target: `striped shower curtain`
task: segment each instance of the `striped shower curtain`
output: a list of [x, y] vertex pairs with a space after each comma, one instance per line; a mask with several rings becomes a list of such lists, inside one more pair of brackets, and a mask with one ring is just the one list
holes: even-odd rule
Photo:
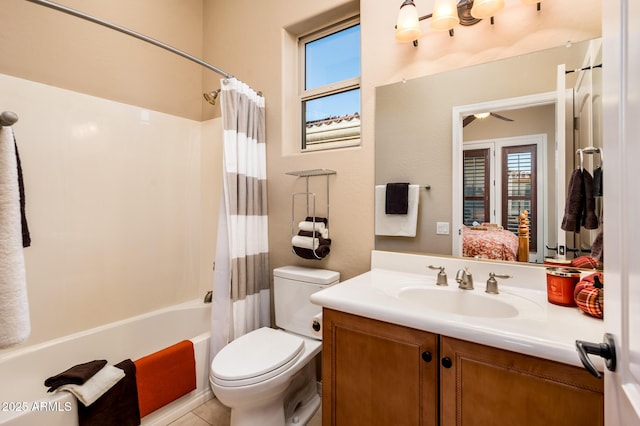
[[223, 194], [220, 208], [213, 291], [211, 350], [211, 358], [230, 341], [257, 328], [270, 325], [270, 299], [268, 261], [268, 234], [266, 180], [265, 115], [264, 99], [243, 82], [232, 78], [221, 80], [221, 101], [223, 132]]

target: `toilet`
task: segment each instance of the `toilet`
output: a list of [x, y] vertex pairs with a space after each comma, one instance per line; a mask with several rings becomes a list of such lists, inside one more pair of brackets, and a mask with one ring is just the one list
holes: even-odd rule
[[265, 327], [249, 332], [226, 345], [213, 359], [210, 370], [210, 382], [212, 390], [221, 403], [231, 408], [231, 426], [264, 426], [305, 425], [318, 409], [321, 401], [316, 382], [316, 356], [321, 350], [321, 333], [313, 329], [314, 317], [321, 313], [321, 307], [310, 303], [310, 295], [339, 282], [339, 273], [334, 271], [295, 266], [285, 266], [274, 269], [274, 300], [276, 329]]

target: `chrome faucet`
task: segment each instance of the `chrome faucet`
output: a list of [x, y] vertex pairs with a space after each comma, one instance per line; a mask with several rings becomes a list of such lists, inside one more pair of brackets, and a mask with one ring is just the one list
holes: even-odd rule
[[446, 286], [448, 285], [448, 281], [446, 271], [445, 273], [445, 268], [441, 266], [437, 266], [429, 265], [428, 268], [434, 270], [439, 270], [439, 272], [437, 275], [437, 279], [436, 284], [440, 286]]
[[490, 272], [489, 275], [489, 279], [487, 280], [485, 293], [495, 294], [499, 294], [498, 287], [498, 283], [496, 279], [496, 278], [507, 279], [512, 277], [509, 275], [501, 275]]
[[456, 280], [459, 284], [459, 289], [470, 290], [474, 289], [473, 283], [473, 279], [472, 275], [468, 272], [468, 268], [464, 268], [457, 271]]

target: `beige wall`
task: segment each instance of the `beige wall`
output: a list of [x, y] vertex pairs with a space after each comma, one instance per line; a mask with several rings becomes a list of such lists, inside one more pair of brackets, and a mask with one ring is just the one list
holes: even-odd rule
[[[373, 227], [374, 147], [375, 88], [382, 85], [560, 45], [569, 40], [577, 41], [600, 36], [600, 2], [596, 0], [582, 1], [544, 2], [540, 13], [535, 8], [514, 2], [497, 17], [495, 26], [484, 21], [473, 27], [457, 29], [455, 37], [429, 31], [424, 23], [425, 34], [417, 47], [396, 43], [393, 35], [395, 20], [400, 2], [376, 2], [363, 0], [359, 3], [362, 27], [362, 144], [359, 148], [301, 154], [296, 152], [296, 110], [294, 73], [296, 68], [294, 35], [310, 30], [313, 16], [333, 10], [346, 15], [353, 3], [346, 1], [315, 2], [294, 0], [256, 3], [248, 0], [241, 0], [233, 3], [205, 1], [205, 57], [216, 59], [221, 65], [265, 94], [267, 101], [267, 125], [271, 267], [287, 264], [311, 265], [341, 271], [343, 280], [369, 269], [369, 253], [374, 246]], [[292, 254], [290, 247], [291, 223], [291, 192], [303, 190], [303, 183], [284, 173], [288, 171], [328, 167], [338, 173], [330, 179], [331, 235], [333, 242], [331, 254], [324, 261], [305, 261]], [[443, 165], [445, 170], [450, 170], [450, 148], [447, 142], [445, 152], [432, 153], [433, 166]], [[421, 14], [429, 13], [433, 1], [425, 0], [416, 2]], [[325, 192], [317, 186], [318, 196], [321, 204]], [[447, 208], [450, 212], [450, 195], [446, 195]], [[444, 244], [450, 248], [450, 238]]]
[[[0, 28], [0, 73], [14, 76], [55, 86], [196, 120], [201, 120], [204, 103], [201, 92], [203, 67], [157, 47], [112, 30], [24, 0], [2, 0], [3, 19]], [[203, 47], [202, 28], [202, 0], [109, 0], [58, 0], [58, 4], [81, 11], [153, 38], [198, 57], [202, 56]]]
[[[58, 0], [62, 3], [151, 36], [210, 62], [265, 93], [267, 104], [267, 123], [271, 266], [305, 264], [339, 270], [344, 280], [368, 269], [370, 252], [374, 245], [373, 220], [375, 87], [564, 43], [567, 39], [580, 40], [600, 35], [600, 1], [580, 1], [544, 2], [542, 12], [517, 4], [501, 14], [493, 28], [485, 22], [474, 27], [457, 30], [455, 37], [427, 32], [418, 46], [396, 44], [392, 34], [400, 2], [329, 0], [234, 1], [192, 0], [110, 0]], [[0, 73], [198, 121], [218, 116], [220, 110], [202, 102], [201, 92], [219, 87], [218, 75], [160, 49], [106, 29], [21, 0], [3, 0], [3, 16], [10, 16], [0, 27]], [[362, 145], [358, 148], [301, 154], [297, 152], [295, 134], [295, 37], [324, 21], [341, 18], [360, 9], [362, 28]], [[145, 279], [129, 277], [104, 286], [79, 275], [71, 264], [50, 274], [37, 263], [45, 263], [56, 250], [65, 250], [76, 241], [63, 233], [56, 234], [59, 245], [30, 256], [30, 297], [52, 295], [71, 277], [86, 283], [77, 297], [80, 302], [98, 301], [105, 293], [135, 289], [134, 295], [126, 300], [127, 308], [91, 321], [104, 321], [150, 310], [150, 304], [140, 302], [151, 296], [154, 305], [167, 305], [197, 294], [210, 277], [217, 212], [219, 151], [213, 139], [220, 133], [215, 120], [201, 128], [204, 144], [192, 151], [202, 172], [195, 185], [200, 187], [199, 222], [188, 225], [200, 235], [195, 252], [184, 258], [169, 261], [161, 257], [150, 257], [148, 269], [135, 272]], [[321, 262], [304, 261], [292, 255], [290, 247], [291, 193], [300, 189], [301, 181], [284, 173], [288, 171], [324, 167], [338, 172], [331, 179], [331, 236], [334, 242], [329, 258]], [[184, 293], [179, 284], [170, 284], [151, 268], [164, 260], [176, 271], [186, 270], [200, 282]], [[139, 159], [150, 154], [171, 156], [171, 149], [158, 151], [158, 147], [133, 142], [127, 145]], [[72, 312], [60, 313], [67, 324], [80, 329], [89, 325]], [[164, 229], [159, 225], [147, 234], [148, 246], [159, 244]], [[117, 190], [102, 201], [107, 205], [127, 201]], [[80, 145], [67, 153], [81, 162], [88, 153]], [[30, 210], [34, 225], [45, 218], [47, 205], [40, 211]], [[113, 242], [102, 248], [112, 253], [127, 248], [125, 243]], [[44, 303], [31, 305], [42, 319], [50, 312]], [[432, 0], [417, 0], [421, 14], [430, 12]], [[91, 209], [75, 211], [83, 221], [95, 219]], [[38, 167], [25, 152], [25, 167], [31, 175]], [[105, 259], [97, 252], [87, 265], [100, 264]], [[60, 172], [72, 183], [83, 177]], [[164, 290], [157, 295], [158, 279], [163, 280]], [[51, 147], [60, 147], [61, 140], [50, 140]], [[142, 165], [136, 173], [148, 173], [150, 169]], [[97, 239], [96, 234], [84, 234], [85, 240]], [[69, 330], [51, 330], [53, 336]], [[44, 232], [55, 232], [53, 228], [40, 228]], [[36, 174], [34, 178], [44, 180], [48, 177]], [[89, 181], [87, 192], [96, 187]], [[125, 180], [136, 174], [118, 176]], [[21, 127], [30, 124], [21, 118]], [[87, 309], [87, 317], [96, 314]]]

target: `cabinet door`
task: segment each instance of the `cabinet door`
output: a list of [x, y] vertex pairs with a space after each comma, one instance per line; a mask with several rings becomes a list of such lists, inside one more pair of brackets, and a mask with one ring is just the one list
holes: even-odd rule
[[574, 425], [578, 426], [603, 425], [603, 382], [592, 376], [584, 369], [442, 336], [440, 341], [441, 349], [441, 425], [484, 426], [511, 426], [516, 425], [565, 426]]
[[412, 426], [420, 425], [433, 426], [437, 425], [438, 407], [437, 399], [438, 373], [438, 338], [433, 334], [330, 310], [323, 309], [323, 345], [322, 362], [323, 394], [323, 425], [349, 426], [354, 425], [373, 426], [377, 425]]

